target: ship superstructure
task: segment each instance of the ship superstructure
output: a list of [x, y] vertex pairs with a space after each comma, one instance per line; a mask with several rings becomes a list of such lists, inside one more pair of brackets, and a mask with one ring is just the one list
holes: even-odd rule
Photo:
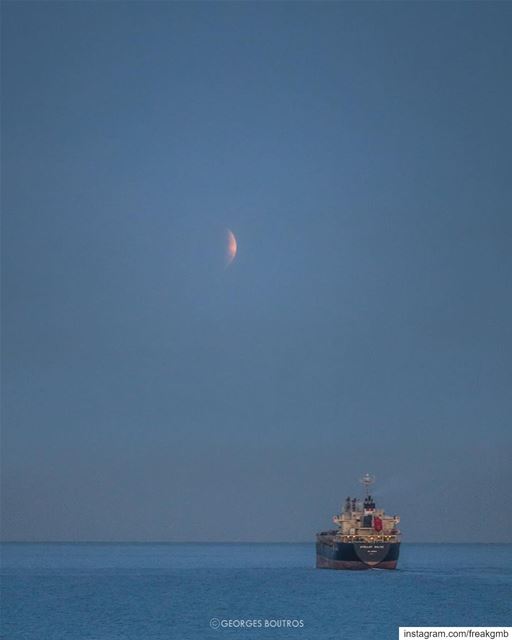
[[333, 522], [339, 527], [335, 530], [325, 531], [316, 535], [317, 568], [348, 569], [363, 569], [376, 568], [395, 569], [398, 561], [400, 543], [399, 516], [386, 515], [384, 510], [376, 507], [374, 499], [370, 493], [370, 487], [374, 482], [374, 477], [370, 474], [365, 474], [361, 480], [365, 490], [365, 496], [363, 500], [347, 497], [340, 514], [333, 517]]

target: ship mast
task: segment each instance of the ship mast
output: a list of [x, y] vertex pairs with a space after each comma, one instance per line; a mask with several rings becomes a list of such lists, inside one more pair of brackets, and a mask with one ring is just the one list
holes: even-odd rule
[[365, 489], [365, 498], [369, 498], [369, 488], [375, 481], [375, 476], [372, 474], [366, 473], [360, 480], [360, 482], [364, 485]]

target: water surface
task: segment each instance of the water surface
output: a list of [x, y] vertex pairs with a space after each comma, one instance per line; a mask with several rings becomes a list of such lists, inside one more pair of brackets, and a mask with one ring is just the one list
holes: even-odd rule
[[[403, 544], [398, 570], [353, 572], [314, 569], [314, 545], [308, 544], [33, 544], [8, 543], [2, 545], [2, 603], [1, 634], [7, 640], [188, 640], [216, 638], [271, 639], [397, 639], [399, 626], [495, 626], [510, 625], [512, 618], [512, 545], [423, 545]], [[297, 628], [210, 629], [211, 618], [222, 620], [302, 620], [304, 626]]]

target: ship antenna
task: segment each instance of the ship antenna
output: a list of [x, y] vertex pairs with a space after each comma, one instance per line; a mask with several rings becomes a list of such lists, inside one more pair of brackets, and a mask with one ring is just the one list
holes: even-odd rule
[[360, 482], [364, 485], [365, 489], [365, 497], [368, 498], [369, 494], [369, 486], [375, 482], [375, 476], [372, 474], [366, 473], [360, 480]]

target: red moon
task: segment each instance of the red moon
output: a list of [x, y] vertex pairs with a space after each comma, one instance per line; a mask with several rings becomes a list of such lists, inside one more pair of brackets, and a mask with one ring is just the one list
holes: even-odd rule
[[237, 241], [235, 236], [231, 230], [227, 228], [227, 241], [225, 266], [228, 267], [232, 263], [236, 256], [237, 252]]

